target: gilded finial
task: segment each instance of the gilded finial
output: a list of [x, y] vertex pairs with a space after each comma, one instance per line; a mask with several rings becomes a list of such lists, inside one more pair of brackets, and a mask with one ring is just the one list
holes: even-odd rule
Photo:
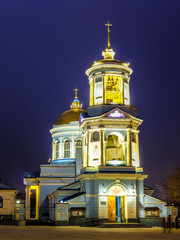
[[77, 92], [80, 90], [76, 88], [74, 89], [75, 93], [75, 99], [78, 99], [77, 94]]
[[113, 25], [109, 23], [109, 20], [107, 24], [104, 25], [107, 26], [108, 38], [108, 49], [111, 48], [110, 45], [110, 36], [109, 31], [110, 33], [110, 28], [109, 27]]
[[76, 88], [74, 89], [75, 93], [75, 98], [71, 105], [70, 104], [71, 109], [78, 110], [78, 109], [82, 109], [82, 103], [81, 105], [78, 99], [77, 92], [80, 90]]

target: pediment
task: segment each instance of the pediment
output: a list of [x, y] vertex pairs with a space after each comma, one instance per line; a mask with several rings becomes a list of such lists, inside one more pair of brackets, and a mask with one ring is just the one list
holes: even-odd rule
[[128, 118], [131, 116], [129, 114], [125, 112], [118, 108], [116, 108], [112, 109], [113, 110], [106, 112], [108, 113], [105, 113], [103, 117], [104, 117], [115, 119], [124, 118]]

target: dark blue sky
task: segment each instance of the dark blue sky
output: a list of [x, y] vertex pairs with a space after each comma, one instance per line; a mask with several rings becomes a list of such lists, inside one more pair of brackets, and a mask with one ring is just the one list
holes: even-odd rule
[[89, 102], [89, 89], [88, 80], [85, 71], [94, 61], [102, 58], [101, 54], [107, 43], [105, 22], [110, 21], [113, 25], [111, 29], [111, 44], [116, 53], [115, 58], [125, 62], [130, 62], [130, 66], [133, 70], [130, 83], [131, 105], [138, 107], [140, 115], [144, 120], [140, 130], [140, 153], [145, 173], [150, 175], [147, 183], [152, 185], [155, 181], [161, 181], [168, 173], [175, 164], [179, 163], [179, 139], [180, 131], [178, 125], [180, 121], [179, 94], [180, 82], [179, 77], [180, 55], [180, 0], [153, 0], [149, 1], [139, 0], [110, 0], [85, 0], [0, 0], [0, 101], [1, 105], [0, 132], [0, 144], [1, 156], [0, 175], [5, 175], [17, 188], [22, 189], [23, 173], [27, 170], [38, 170], [40, 164], [46, 163], [51, 156], [51, 137], [49, 131], [58, 116], [64, 111], [68, 109], [74, 97], [73, 88], [79, 88], [79, 98], [85, 108]]

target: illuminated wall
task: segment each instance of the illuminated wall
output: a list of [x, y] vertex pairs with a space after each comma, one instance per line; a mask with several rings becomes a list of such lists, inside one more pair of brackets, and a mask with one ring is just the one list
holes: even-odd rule
[[[76, 145], [82, 144], [82, 135], [81, 130], [79, 127], [79, 123], [77, 122], [73, 122], [75, 123], [69, 124], [70, 126], [65, 125], [57, 126], [51, 129], [52, 139], [52, 161], [54, 161], [66, 159], [75, 159], [76, 153]], [[81, 140], [81, 144], [80, 142]]]
[[26, 189], [26, 219], [37, 220], [39, 219], [39, 186], [27, 186]]

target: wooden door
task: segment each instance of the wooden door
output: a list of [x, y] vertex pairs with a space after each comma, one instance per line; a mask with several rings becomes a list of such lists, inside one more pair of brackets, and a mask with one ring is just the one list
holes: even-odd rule
[[114, 196], [108, 196], [108, 221], [112, 222], [116, 222], [116, 197]]

